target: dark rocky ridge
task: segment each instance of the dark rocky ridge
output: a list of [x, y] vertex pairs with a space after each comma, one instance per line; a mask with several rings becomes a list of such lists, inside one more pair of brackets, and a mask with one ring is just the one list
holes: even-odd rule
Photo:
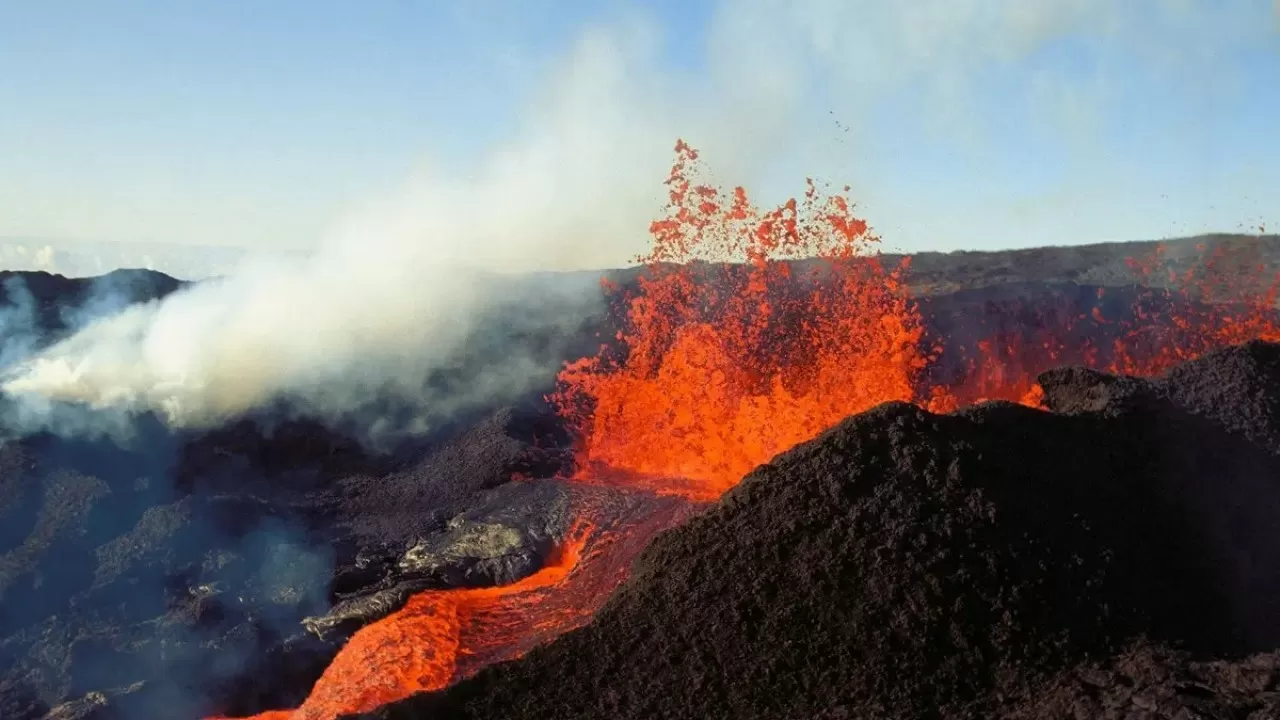
[[422, 695], [371, 714], [377, 718], [724, 718], [1235, 717], [1275, 717], [1277, 672], [1275, 654], [1231, 660], [1280, 646], [1280, 462], [1269, 423], [1276, 410], [1280, 346], [1254, 343], [1205, 356], [1151, 382], [1068, 368], [1040, 376], [1053, 414], [997, 402], [941, 417], [902, 403], [885, 405], [847, 421], [754, 471], [713, 509], [656, 539], [637, 563], [633, 577], [588, 627], [435, 695]]
[[1188, 654], [1161, 647], [1140, 644], [1101, 664], [1085, 664], [1066, 671], [1037, 690], [1035, 697], [1007, 713], [1008, 720], [1040, 720], [1044, 718], [1071, 718], [1105, 720], [1203, 719], [1208, 720], [1272, 720], [1280, 716], [1280, 652], [1264, 653], [1236, 660], [1197, 661]]
[[6, 306], [21, 306], [28, 301], [32, 304], [34, 330], [43, 335], [53, 337], [67, 329], [69, 318], [65, 311], [82, 307], [91, 301], [101, 301], [113, 308], [163, 298], [188, 284], [157, 271], [134, 269], [122, 269], [92, 278], [71, 278], [45, 272], [17, 272], [0, 270], [0, 303]]
[[[909, 256], [911, 262], [904, 279], [914, 296], [929, 296], [1012, 285], [1072, 283], [1084, 286], [1113, 288], [1131, 285], [1135, 282], [1149, 282], [1158, 287], [1168, 287], [1167, 276], [1159, 275], [1139, 280], [1127, 263], [1129, 259], [1148, 259], [1162, 246], [1169, 267], [1181, 271], [1218, 252], [1225, 253], [1218, 263], [1220, 271], [1243, 277], [1250, 276], [1268, 279], [1280, 270], [1280, 235], [1214, 233], [1189, 237], [1144, 241], [1106, 242], [1079, 245], [979, 251], [921, 252], [908, 255], [885, 248], [881, 259], [888, 267], [895, 267]], [[609, 271], [611, 279], [624, 283], [634, 279], [637, 269]]]
[[[1191, 237], [1135, 242], [1109, 242], [1080, 245], [984, 251], [926, 252], [913, 254], [907, 280], [915, 295], [932, 295], [1022, 283], [1070, 283], [1101, 287], [1120, 287], [1136, 282], [1127, 262], [1130, 258], [1146, 259], [1162, 245], [1169, 266], [1180, 271], [1200, 262], [1206, 254], [1225, 253], [1218, 265], [1221, 271], [1235, 275], [1269, 278], [1280, 269], [1280, 235], [1215, 233]], [[1158, 276], [1145, 279], [1161, 287], [1167, 284], [1167, 277]], [[886, 254], [888, 262], [900, 260], [904, 255]]]

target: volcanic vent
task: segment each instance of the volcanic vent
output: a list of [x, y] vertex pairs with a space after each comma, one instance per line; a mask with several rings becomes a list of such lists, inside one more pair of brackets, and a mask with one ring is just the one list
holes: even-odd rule
[[[756, 209], [740, 186], [729, 195], [700, 182], [697, 151], [680, 142], [670, 179], [668, 216], [651, 224], [654, 245], [633, 291], [611, 287], [622, 317], [621, 352], [612, 347], [568, 367], [561, 377], [560, 408], [582, 432], [581, 455], [587, 476], [604, 468], [659, 480], [649, 485], [660, 492], [679, 492], [704, 500], [716, 498], [759, 462], [808, 438], [845, 416], [885, 401], [918, 399], [917, 379], [929, 359], [922, 320], [903, 283], [905, 267], [887, 268], [875, 256], [877, 239], [843, 195], [824, 195], [811, 183], [801, 201], [791, 200], [772, 210]], [[736, 257], [748, 260], [741, 265], [723, 263]]]
[[[1219, 354], [1154, 384], [1087, 372], [1035, 374], [1065, 361], [1154, 373], [1234, 340], [1276, 336], [1273, 282], [1221, 292], [1214, 261], [1172, 275], [1154, 290], [1122, 292], [1119, 305], [1100, 288], [1091, 307], [1067, 306], [1056, 324], [1035, 315], [1015, 332], [959, 346], [926, 331], [931, 322], [907, 291], [908, 263], [893, 267], [874, 255], [875, 238], [841, 195], [824, 197], [811, 185], [803, 200], [758, 212], [739, 188], [729, 195], [695, 182], [697, 153], [680, 144], [667, 217], [653, 224], [655, 246], [633, 288], [611, 287], [622, 320], [617, 343], [565, 370], [557, 402], [579, 431], [579, 482], [631, 485], [708, 502], [729, 491], [718, 507], [663, 536], [636, 567], [634, 578], [592, 624], [513, 664], [491, 668], [449, 690], [380, 712], [379, 717], [772, 717], [968, 715], [1005, 710], [1054, 675], [1091, 658], [1106, 658], [1142, 637], [1208, 654], [1270, 649], [1278, 641], [1269, 614], [1277, 563], [1268, 546], [1278, 495], [1259, 481], [1275, 468], [1266, 449], [1228, 432], [1236, 422], [1207, 414], [1225, 399], [1202, 392], [1206, 378], [1242, 362], [1254, 386], [1274, 384], [1265, 345], [1246, 348], [1246, 360]], [[1115, 403], [1056, 415], [1011, 404], [983, 405], [951, 415], [940, 414], [992, 396], [1067, 411], [1114, 385]], [[834, 423], [874, 408], [754, 472], [735, 489], [740, 474]], [[1140, 279], [1164, 272], [1159, 253], [1130, 267]], [[1214, 493], [1215, 475], [1236, 490]], [[745, 256], [745, 266], [715, 262]], [[1072, 348], [1071, 332], [1090, 340]]]

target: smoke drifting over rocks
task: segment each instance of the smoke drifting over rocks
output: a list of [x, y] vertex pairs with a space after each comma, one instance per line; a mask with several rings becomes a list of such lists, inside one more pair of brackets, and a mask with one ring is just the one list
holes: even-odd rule
[[353, 630], [397, 608], [413, 591], [511, 581], [535, 570], [566, 529], [563, 490], [551, 482], [509, 483], [518, 473], [551, 476], [563, 461], [557, 450], [539, 447], [547, 420], [535, 412], [504, 410], [462, 432], [429, 437], [407, 457], [374, 454], [317, 424], [279, 422], [270, 433], [246, 421], [211, 433], [174, 433], [154, 418], [135, 427], [133, 446], [41, 434], [3, 443], [0, 458], [0, 716], [22, 720], [92, 711], [95, 718], [201, 717], [216, 710], [245, 713], [298, 702]]
[[[69, 414], [74, 406], [97, 414], [155, 412], [174, 428], [208, 428], [256, 411], [287, 412], [361, 428], [371, 442], [391, 442], [408, 434], [422, 433], [460, 413], [514, 401], [554, 371], [558, 339], [576, 337], [576, 323], [591, 315], [600, 297], [573, 283], [529, 282], [515, 288], [498, 276], [452, 272], [401, 278], [374, 273], [367, 277], [318, 262], [298, 270], [257, 268], [235, 276], [190, 285], [156, 302], [129, 306], [108, 314], [97, 314], [74, 333], [32, 352], [8, 369], [3, 386], [6, 396], [33, 422]], [[512, 336], [526, 333], [545, 339], [544, 346], [511, 344]], [[350, 283], [368, 283], [370, 294], [351, 298]], [[491, 351], [494, 345], [523, 350], [502, 355]], [[100, 306], [89, 305], [76, 316], [83, 319]]]
[[[517, 357], [550, 382], [566, 343], [580, 342], [569, 329], [561, 332], [518, 293], [496, 287], [492, 293], [498, 313], [445, 371], [428, 379], [443, 399], [434, 432], [416, 425], [411, 441], [383, 450], [370, 417], [316, 414], [282, 403], [250, 408], [212, 427], [186, 427], [143, 406], [104, 407], [5, 394], [0, 399], [0, 717], [8, 719], [197, 717], [215, 710], [248, 712], [299, 701], [354, 627], [330, 627], [318, 634], [309, 622], [358, 605], [357, 627], [396, 607], [394, 601], [374, 610], [366, 600], [384, 590], [503, 582], [533, 571], [564, 528], [553, 511], [560, 495], [554, 487], [506, 485], [517, 474], [550, 478], [564, 465], [563, 431], [529, 406], [493, 411], [502, 392], [524, 399], [526, 376], [504, 386], [483, 383], [486, 367]], [[160, 312], [159, 299], [203, 290], [156, 273], [122, 272], [79, 281], [41, 273], [4, 274], [4, 358], [17, 366], [103, 323]], [[415, 404], [399, 405], [373, 398], [385, 416], [422, 419]], [[548, 282], [539, 289], [551, 305], [564, 299]]]

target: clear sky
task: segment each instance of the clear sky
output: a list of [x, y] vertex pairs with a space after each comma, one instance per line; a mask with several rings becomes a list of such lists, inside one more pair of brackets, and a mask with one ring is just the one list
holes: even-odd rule
[[[644, 234], [643, 217], [654, 214], [675, 136], [689, 136], [721, 178], [772, 194], [798, 191], [806, 174], [853, 186], [864, 213], [891, 246], [909, 250], [975, 248], [1144, 238], [1280, 224], [1280, 11], [1272, 0], [754, 0], [627, 2], [604, 0], [473, 0], [468, 2], [308, 0], [0, 0], [0, 236], [148, 241], [308, 248], [375, 207], [422, 204], [411, 188], [424, 171], [460, 193], [493, 190], [482, 178], [497, 177], [529, 219], [575, 197]], [[619, 264], [636, 248], [631, 240], [598, 239], [562, 251], [586, 265]], [[427, 233], [432, 224], [401, 207], [396, 224]], [[613, 211], [606, 192], [628, 196], [626, 210]], [[567, 144], [580, 154], [559, 166]]]

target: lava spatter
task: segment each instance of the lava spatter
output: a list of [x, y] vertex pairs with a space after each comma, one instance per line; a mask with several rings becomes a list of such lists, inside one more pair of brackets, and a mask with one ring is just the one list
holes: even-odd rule
[[698, 181], [697, 151], [679, 142], [666, 217], [652, 223], [653, 249], [638, 260], [645, 266], [634, 293], [619, 298], [625, 307], [624, 327], [618, 337], [626, 356], [617, 360], [609, 349], [569, 366], [560, 374], [559, 406], [579, 432], [581, 465], [594, 475], [601, 466], [647, 478], [682, 478], [674, 483], [647, 483], [652, 488], [703, 500], [714, 499], [756, 465], [846, 417], [888, 400], [916, 400], [918, 374], [930, 359], [921, 319], [901, 277], [906, 268], [884, 268], [876, 252], [878, 241], [843, 194], [823, 195], [811, 181], [802, 199], [792, 199], [771, 210], [756, 209], [741, 186], [728, 195]]
[[1235, 248], [1221, 245], [1211, 250], [1202, 245], [1197, 248], [1198, 257], [1179, 266], [1168, 258], [1164, 247], [1160, 246], [1148, 256], [1129, 260], [1136, 281], [1147, 288], [1126, 320], [1126, 332], [1116, 341], [1109, 371], [1137, 375], [1157, 375], [1182, 362], [1195, 359], [1212, 350], [1257, 339], [1271, 341], [1280, 341], [1280, 319], [1277, 315], [1277, 305], [1280, 300], [1280, 274], [1269, 273], [1251, 247]]
[[[877, 252], [878, 241], [844, 194], [824, 194], [811, 181], [802, 197], [766, 211], [753, 206], [741, 186], [728, 193], [699, 182], [698, 153], [683, 142], [677, 144], [666, 216], [652, 223], [653, 248], [638, 260], [643, 270], [632, 288], [606, 285], [622, 316], [616, 344], [564, 368], [555, 400], [577, 434], [579, 466], [592, 478], [607, 476], [654, 490], [702, 500], [716, 499], [750, 469], [845, 418], [885, 402], [905, 399], [942, 413], [985, 400], [1008, 400], [1038, 408], [1043, 394], [1034, 381], [1040, 372], [1062, 364], [1077, 364], [1148, 376], [1217, 348], [1251, 339], [1280, 339], [1276, 309], [1280, 283], [1244, 252], [1219, 249], [1175, 272], [1161, 253], [1130, 262], [1136, 284], [1169, 288], [1144, 293], [1126, 315], [1108, 319], [1099, 307], [1048, 307], [1024, 326], [997, 332], [965, 348], [950, 337], [928, 337], [918, 304], [908, 295], [904, 278], [910, 264], [887, 268]], [[964, 376], [942, 383], [926, 380], [924, 369], [945, 354], [971, 358]], [[1166, 271], [1167, 282], [1151, 283]]]

